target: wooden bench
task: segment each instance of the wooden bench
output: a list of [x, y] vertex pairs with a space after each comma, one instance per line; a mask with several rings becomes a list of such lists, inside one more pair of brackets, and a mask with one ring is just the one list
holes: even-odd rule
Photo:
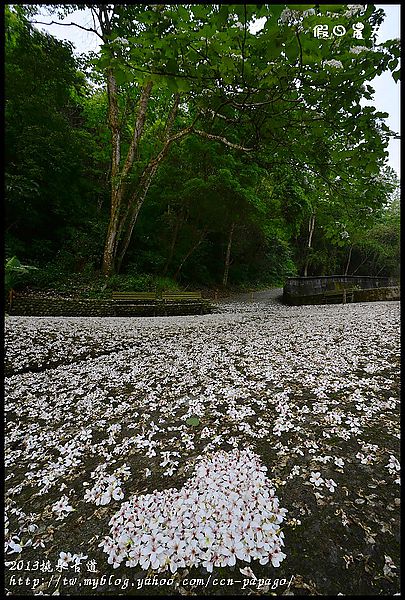
[[167, 292], [168, 293], [162, 293], [162, 300], [166, 302], [192, 301], [201, 301], [202, 297], [201, 292], [175, 292], [171, 293]]
[[156, 292], [112, 292], [112, 299], [116, 301], [125, 302], [135, 302], [154, 301], [158, 300]]
[[324, 303], [328, 305], [328, 301], [334, 302], [335, 301], [340, 302], [344, 304], [348, 302], [353, 302], [354, 294], [354, 288], [350, 287], [345, 289], [337, 290], [329, 290], [325, 291], [323, 295]]

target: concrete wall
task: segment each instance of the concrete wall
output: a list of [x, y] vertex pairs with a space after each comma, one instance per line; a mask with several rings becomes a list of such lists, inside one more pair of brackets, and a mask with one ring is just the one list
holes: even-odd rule
[[17, 295], [14, 299], [11, 307], [6, 310], [9, 315], [32, 316], [95, 316], [99, 317], [116, 316], [157, 316], [180, 315], [207, 314], [213, 310], [209, 302], [205, 300], [192, 302], [164, 303], [165, 302], [131, 304], [108, 300], [88, 300], [56, 298], [40, 298]]
[[339, 290], [348, 287], [356, 286], [361, 289], [373, 289], [383, 287], [397, 286], [398, 282], [390, 278], [384, 277], [356, 276], [334, 275], [332, 276], [300, 277], [288, 278], [285, 283], [283, 292], [283, 296], [287, 302], [289, 297], [302, 296], [311, 296], [323, 293], [328, 290]]
[[372, 289], [360, 290], [356, 290], [354, 293], [354, 301], [357, 302], [382, 301], [393, 300], [400, 300], [400, 286], [392, 286], [390, 287], [384, 287]]
[[[379, 301], [400, 300], [400, 286], [391, 286], [389, 287], [382, 287], [376, 288], [355, 290], [353, 294], [353, 302], [366, 302]], [[325, 304], [322, 292], [317, 294], [300, 296], [298, 295], [283, 296], [283, 301], [289, 305], [300, 305], [321, 304]]]

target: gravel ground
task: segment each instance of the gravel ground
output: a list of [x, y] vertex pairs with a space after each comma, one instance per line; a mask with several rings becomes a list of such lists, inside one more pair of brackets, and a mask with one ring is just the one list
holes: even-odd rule
[[191, 317], [141, 318], [60, 318], [6, 317], [6, 446], [6, 590], [7, 594], [132, 595], [391, 595], [399, 592], [399, 302], [290, 307], [280, 304], [281, 289], [236, 296], [219, 303], [217, 314]]

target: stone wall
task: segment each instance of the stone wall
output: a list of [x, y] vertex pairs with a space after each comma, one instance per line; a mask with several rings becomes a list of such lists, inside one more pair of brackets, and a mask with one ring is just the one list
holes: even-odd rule
[[[355, 290], [353, 293], [353, 302], [364, 302], [381, 301], [400, 300], [400, 286], [391, 286], [389, 287], [384, 287], [365, 289]], [[300, 305], [321, 304], [325, 304], [323, 293], [319, 293], [317, 294], [296, 296], [283, 296], [283, 300], [286, 304], [295, 306]]]
[[205, 300], [189, 302], [163, 303], [165, 302], [123, 303], [111, 300], [95, 300], [63, 298], [45, 298], [22, 296], [17, 295], [13, 300], [11, 307], [6, 310], [9, 315], [30, 316], [85, 316], [104, 317], [156, 316], [207, 314], [212, 312], [213, 308], [209, 302]]
[[400, 300], [400, 286], [392, 286], [390, 287], [383, 287], [371, 289], [358, 290], [354, 291], [354, 301], [357, 302], [382, 301], [395, 300]]
[[286, 302], [288, 302], [289, 297], [302, 296], [312, 296], [323, 293], [328, 290], [338, 290], [355, 286], [362, 290], [367, 289], [373, 289], [383, 287], [388, 287], [397, 286], [398, 282], [392, 278], [382, 277], [360, 276], [333, 275], [331, 276], [295, 277], [289, 278], [286, 280], [283, 291], [283, 296]]

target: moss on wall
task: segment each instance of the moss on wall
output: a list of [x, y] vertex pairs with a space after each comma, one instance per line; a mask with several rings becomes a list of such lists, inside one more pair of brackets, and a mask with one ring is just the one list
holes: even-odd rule
[[[367, 289], [354, 290], [353, 295], [353, 302], [364, 302], [381, 301], [400, 300], [400, 286], [391, 286], [389, 287], [383, 287]], [[285, 304], [297, 306], [298, 305], [325, 304], [323, 292], [310, 295], [295, 295], [283, 294], [283, 301]]]

